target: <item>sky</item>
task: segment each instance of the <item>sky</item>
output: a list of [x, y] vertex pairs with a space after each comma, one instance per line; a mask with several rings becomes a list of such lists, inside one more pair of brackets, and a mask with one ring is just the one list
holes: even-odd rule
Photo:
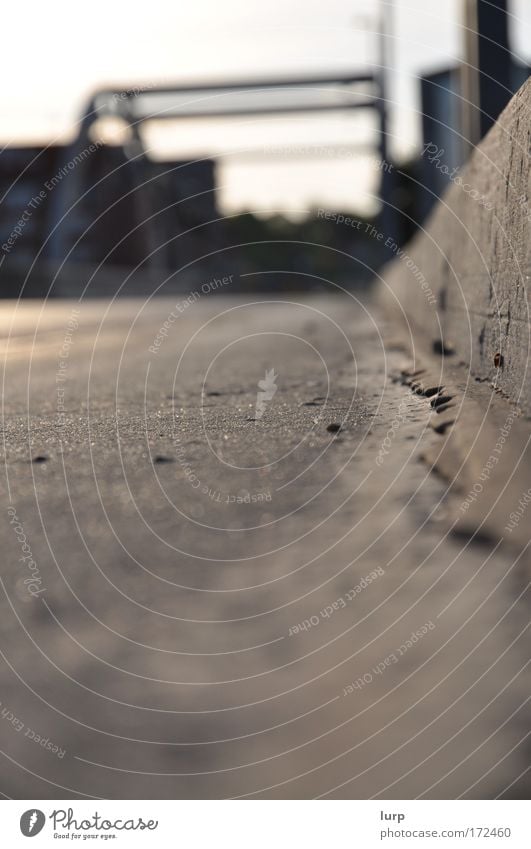
[[[0, 122], [0, 141], [4, 144], [50, 143], [72, 138], [82, 106], [96, 87], [211, 80], [293, 74], [297, 76], [365, 69], [377, 59], [377, 18], [379, 6], [393, 25], [389, 98], [393, 103], [390, 146], [395, 157], [406, 158], [419, 145], [418, 75], [455, 64], [461, 56], [460, 0], [302, 0], [157, 0], [123, 3], [95, 0], [88, 4], [74, 4], [69, 0], [26, 0], [24, 6], [4, 11], [3, 41], [0, 59], [2, 86]], [[197, 156], [219, 154], [218, 178], [222, 203], [226, 210], [280, 211], [296, 216], [317, 205], [370, 212], [375, 202], [372, 194], [378, 177], [373, 159], [344, 155], [349, 144], [374, 138], [370, 120], [359, 113], [329, 113], [316, 116], [244, 118], [228, 121], [175, 123], [164, 128], [150, 126], [147, 141], [154, 155]], [[531, 60], [531, 2], [527, 0], [513, 0], [513, 48], [523, 59]], [[324, 148], [339, 144], [341, 152], [323, 157], [266, 158], [255, 154], [267, 146], [303, 145], [309, 141]]]

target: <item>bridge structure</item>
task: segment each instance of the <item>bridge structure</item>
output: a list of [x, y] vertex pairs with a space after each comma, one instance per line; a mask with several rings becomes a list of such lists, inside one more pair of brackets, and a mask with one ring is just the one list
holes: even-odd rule
[[[51, 239], [51, 256], [61, 262], [78, 236], [79, 220], [77, 215], [65, 216], [83, 198], [90, 199], [91, 184], [90, 159], [83, 163], [80, 158], [95, 139], [95, 124], [106, 118], [118, 119], [125, 125], [127, 140], [122, 148], [133, 176], [133, 198], [137, 218], [145, 224], [144, 246], [148, 267], [168, 267], [167, 245], [162, 245], [157, 227], [158, 203], [153, 187], [152, 163], [143, 140], [143, 130], [147, 123], [187, 120], [201, 120], [282, 114], [368, 111], [377, 115], [377, 131], [374, 135], [372, 149], [383, 165], [388, 162], [388, 102], [386, 94], [386, 66], [383, 61], [372, 71], [308, 77], [281, 77], [270, 79], [241, 80], [183, 85], [178, 84], [104, 89], [95, 92], [86, 105], [78, 125], [79, 130], [66, 158], [79, 161], [79, 165], [60, 186], [55, 199], [56, 226]], [[382, 230], [393, 232], [395, 213], [391, 203], [391, 169], [382, 167], [379, 191], [382, 207]], [[261, 156], [272, 156], [275, 152], [263, 149], [257, 152]], [[367, 149], [367, 142], [352, 146], [356, 150]]]

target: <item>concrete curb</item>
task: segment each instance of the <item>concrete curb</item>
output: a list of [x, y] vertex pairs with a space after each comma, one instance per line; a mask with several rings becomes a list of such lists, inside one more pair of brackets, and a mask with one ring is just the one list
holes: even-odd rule
[[[526, 569], [531, 559], [529, 552], [529, 517], [531, 513], [531, 436], [529, 424], [516, 407], [482, 384], [470, 381], [463, 369], [447, 360], [430, 357], [407, 364], [395, 379], [410, 387], [411, 391], [426, 398], [433, 408], [430, 425], [441, 438], [439, 442], [425, 449], [422, 459], [448, 482], [454, 497], [450, 503], [448, 518], [452, 531], [479, 542], [486, 538], [502, 542], [518, 550]], [[529, 503], [529, 516], [524, 517]]]
[[[528, 80], [511, 101], [491, 131], [472, 155], [466, 166], [457, 173], [445, 171], [451, 184], [425, 226], [393, 262], [384, 268], [381, 298], [388, 313], [401, 323], [420, 347], [453, 356], [478, 381], [487, 382], [513, 404], [518, 405], [526, 416], [531, 416], [531, 377], [528, 365], [531, 343], [528, 296], [531, 285], [531, 209], [529, 164], [531, 139], [531, 80]], [[444, 151], [435, 153], [432, 146], [426, 154], [433, 167], [444, 168]]]

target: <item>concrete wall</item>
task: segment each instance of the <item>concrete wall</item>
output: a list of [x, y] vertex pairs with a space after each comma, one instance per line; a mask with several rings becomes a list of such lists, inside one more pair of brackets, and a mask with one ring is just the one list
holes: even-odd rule
[[[457, 360], [468, 366], [474, 378], [495, 383], [502, 393], [531, 416], [531, 371], [528, 366], [530, 350], [530, 328], [528, 302], [531, 274], [531, 205], [529, 164], [531, 135], [531, 81], [527, 81], [512, 99], [498, 121], [458, 174], [448, 175], [449, 187], [427, 221], [424, 228], [404, 250], [403, 256], [383, 269], [385, 303], [393, 309], [395, 318], [407, 319], [418, 339], [436, 347], [441, 339]], [[445, 167], [444, 154], [435, 154], [435, 144], [423, 155], [430, 166], [441, 170]], [[437, 302], [433, 304], [427, 286], [432, 290]], [[422, 284], [422, 274], [428, 283]]]

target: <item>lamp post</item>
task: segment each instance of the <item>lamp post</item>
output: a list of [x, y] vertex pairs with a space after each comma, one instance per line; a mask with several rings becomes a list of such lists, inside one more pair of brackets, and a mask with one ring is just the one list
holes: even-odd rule
[[398, 228], [397, 213], [393, 206], [393, 169], [386, 167], [389, 159], [388, 116], [389, 111], [388, 98], [388, 82], [393, 60], [392, 42], [394, 22], [394, 5], [393, 0], [380, 0], [379, 5], [378, 71], [379, 89], [379, 146], [380, 156], [383, 164], [381, 182], [382, 213], [381, 218], [383, 232], [397, 240], [398, 236]]
[[512, 75], [512, 58], [509, 44], [507, 18], [507, 0], [464, 0], [464, 59], [461, 70], [463, 106], [463, 134], [468, 150], [476, 146], [494, 123], [513, 94]]

